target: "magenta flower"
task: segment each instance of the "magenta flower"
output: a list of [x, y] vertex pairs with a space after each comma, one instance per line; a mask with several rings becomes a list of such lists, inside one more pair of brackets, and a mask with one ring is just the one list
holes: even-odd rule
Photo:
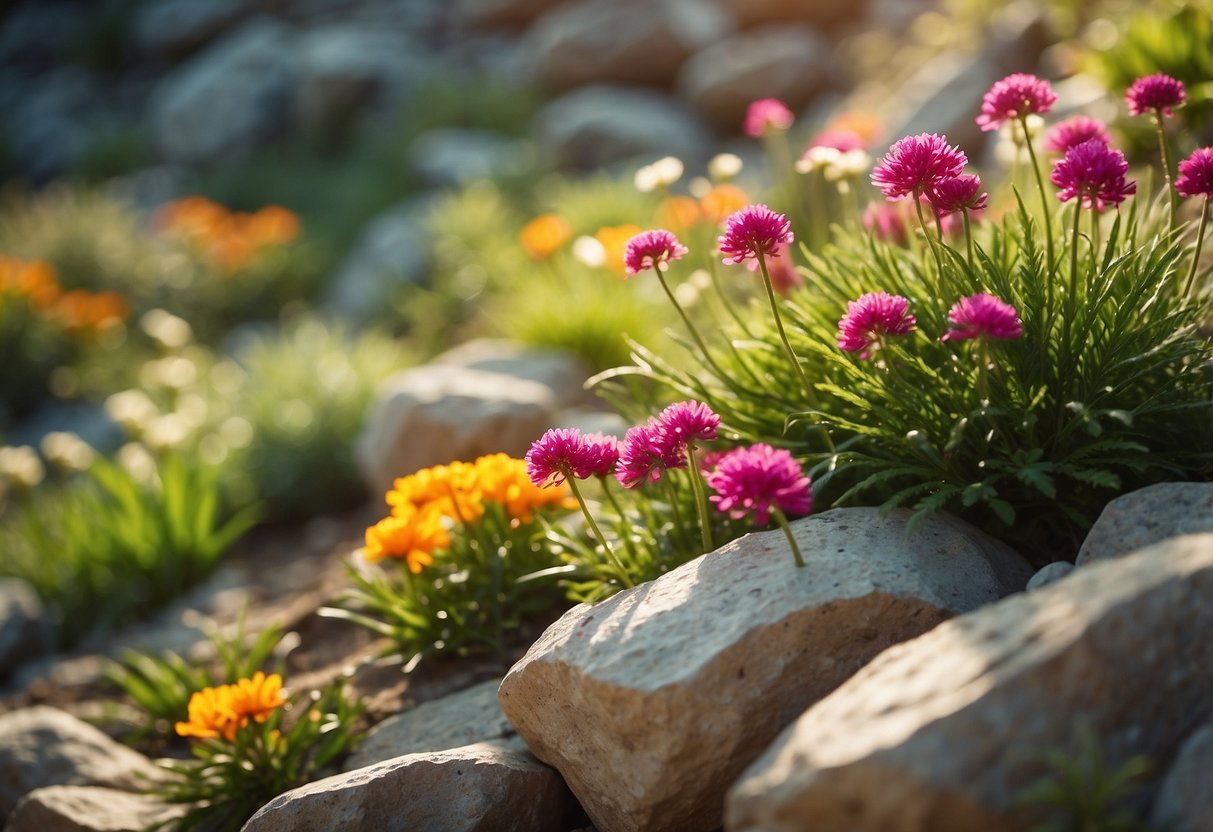
[[866, 150], [866, 144], [863, 138], [853, 131], [845, 129], [827, 129], [817, 134], [809, 143], [809, 148], [823, 147], [832, 148], [844, 153], [855, 150]]
[[1046, 149], [1053, 152], [1064, 153], [1070, 148], [1089, 140], [1096, 139], [1107, 145], [1111, 146], [1111, 138], [1104, 124], [1098, 120], [1084, 115], [1077, 115], [1060, 122], [1050, 129], [1046, 137]]
[[718, 493], [709, 498], [719, 510], [738, 520], [751, 512], [759, 525], [767, 523], [773, 506], [786, 515], [797, 516], [808, 514], [812, 507], [811, 483], [790, 453], [783, 449], [775, 449], [765, 444], [759, 443], [746, 448], [735, 449], [719, 460], [714, 471], [707, 476], [707, 484]]
[[1179, 163], [1178, 174], [1175, 184], [1176, 191], [1183, 197], [1191, 197], [1200, 195], [1213, 196], [1213, 147], [1197, 148], [1187, 159]]
[[897, 207], [884, 203], [875, 203], [869, 203], [862, 217], [864, 227], [874, 238], [903, 247], [908, 246], [909, 236], [906, 220], [903, 212]]
[[847, 311], [838, 322], [838, 347], [844, 351], [861, 353], [860, 358], [868, 358], [870, 348], [886, 335], [904, 335], [912, 330], [916, 322], [915, 316], [908, 314], [908, 300], [904, 297], [883, 292], [871, 292], [861, 296], [856, 300], [848, 302]]
[[749, 137], [760, 138], [773, 131], [780, 131], [788, 129], [793, 124], [794, 116], [784, 102], [773, 98], [754, 100], [748, 107], [744, 122], [744, 131]]
[[591, 475], [595, 459], [585, 439], [578, 429], [550, 429], [534, 442], [525, 457], [527, 475], [536, 486], [557, 485], [569, 478], [584, 479]]
[[1077, 197], [1083, 207], [1101, 211], [1109, 204], [1117, 205], [1130, 195], [1136, 192], [1136, 183], [1124, 181], [1129, 166], [1121, 152], [1110, 148], [1096, 138], [1067, 149], [1065, 156], [1056, 163], [1050, 179], [1059, 188], [1058, 199], [1063, 202]]
[[1183, 83], [1163, 73], [1159, 73], [1137, 79], [1126, 92], [1125, 98], [1131, 115], [1139, 115], [1156, 111], [1167, 117], [1173, 116], [1173, 107], [1182, 106], [1186, 101], [1186, 91]]
[[963, 175], [941, 180], [932, 186], [927, 194], [934, 211], [941, 217], [964, 210], [979, 211], [986, 207], [989, 195], [981, 191], [981, 179], [976, 175]]
[[688, 253], [688, 249], [680, 243], [672, 232], [662, 229], [643, 231], [631, 238], [627, 244], [624, 257], [627, 275], [631, 275], [650, 268], [659, 268], [659, 264], [679, 259]]
[[771, 210], [764, 204], [753, 204], [740, 209], [726, 219], [724, 235], [718, 238], [719, 252], [724, 255], [723, 264], [729, 265], [760, 257], [777, 257], [781, 246], [792, 243], [795, 239], [787, 217]]
[[1057, 99], [1048, 82], [1030, 74], [1016, 72], [995, 83], [983, 97], [980, 114], [975, 120], [982, 131], [996, 130], [1012, 119], [1023, 118], [1030, 114], [1048, 113]]
[[613, 474], [620, 455], [619, 441], [617, 437], [600, 433], [583, 434], [582, 438], [585, 445], [585, 468], [588, 472], [587, 476], [605, 477]]
[[960, 176], [968, 160], [965, 154], [956, 147], [948, 146], [946, 136], [924, 133], [903, 138], [892, 145], [886, 155], [878, 161], [871, 174], [871, 182], [882, 191], [888, 200], [895, 201], [911, 194], [917, 196], [944, 179]]
[[949, 312], [949, 320], [953, 329], [941, 337], [940, 341], [957, 340], [964, 340], [976, 338], [1013, 339], [1022, 336], [1023, 330], [1017, 312], [1013, 306], [992, 295], [984, 292], [963, 298], [954, 305]]
[[710, 441], [715, 439], [721, 418], [707, 405], [693, 400], [672, 404], [665, 408], [659, 416], [658, 421], [667, 438], [671, 448], [680, 453], [691, 443], [699, 441]]
[[686, 464], [679, 448], [675, 447], [661, 424], [655, 419], [650, 419], [646, 424], [635, 426], [628, 430], [619, 451], [619, 456], [615, 471], [616, 480], [626, 488], [632, 488], [646, 481], [655, 481], [660, 479], [662, 471], [671, 468], [681, 468]]

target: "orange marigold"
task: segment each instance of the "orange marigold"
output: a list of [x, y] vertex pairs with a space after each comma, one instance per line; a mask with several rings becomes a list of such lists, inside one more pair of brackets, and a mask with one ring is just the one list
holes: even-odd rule
[[394, 513], [368, 528], [365, 535], [365, 556], [368, 560], [377, 561], [390, 557], [404, 560], [410, 572], [417, 574], [434, 562], [433, 551], [451, 546], [450, 534], [444, 523], [442, 514], [432, 509], [414, 509], [400, 514]]
[[656, 226], [676, 231], [689, 228], [696, 224], [702, 217], [700, 205], [695, 199], [685, 196], [672, 196], [667, 198], [659, 205], [656, 218]]
[[567, 220], [557, 214], [544, 214], [535, 218], [525, 225], [519, 235], [519, 243], [529, 256], [536, 260], [546, 259], [568, 242], [572, 235], [572, 228]]
[[533, 510], [550, 505], [558, 505], [565, 508], [577, 508], [577, 503], [573, 499], [567, 485], [542, 489], [535, 486], [527, 473], [525, 460], [511, 457], [503, 452], [478, 458], [474, 464], [476, 475], [483, 500], [501, 504], [509, 517], [525, 524], [533, 520]]
[[222, 737], [230, 742], [235, 740], [236, 732], [251, 721], [264, 722], [272, 712], [286, 703], [282, 693], [282, 677], [278, 674], [265, 674], [259, 670], [250, 678], [240, 680], [233, 684], [205, 688], [192, 694], [188, 707], [189, 722], [177, 722], [175, 727], [177, 734], [184, 737], [209, 738]]
[[393, 484], [393, 490], [386, 494], [386, 503], [392, 507], [392, 515], [407, 516], [414, 510], [430, 509], [459, 522], [470, 522], [480, 517], [484, 511], [473, 464], [464, 462], [453, 462], [446, 465], [439, 465], [417, 471], [413, 474], [396, 479]]
[[62, 290], [50, 265], [41, 261], [26, 262], [12, 257], [0, 257], [0, 292], [13, 292], [26, 296], [35, 309], [44, 310], [52, 306], [62, 296]]

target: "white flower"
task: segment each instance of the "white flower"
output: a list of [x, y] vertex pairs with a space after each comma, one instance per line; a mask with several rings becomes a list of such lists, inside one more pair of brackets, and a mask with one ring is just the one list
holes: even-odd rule
[[675, 157], [667, 156], [637, 170], [634, 176], [634, 184], [638, 191], [645, 193], [667, 188], [679, 180], [683, 174], [684, 168], [682, 161]]
[[45, 469], [39, 456], [33, 447], [26, 445], [0, 447], [0, 478], [20, 489], [35, 488], [45, 477]]
[[743, 165], [742, 159], [737, 155], [730, 153], [719, 153], [708, 162], [708, 172], [712, 179], [718, 182], [724, 182], [736, 176], [741, 172]]
[[606, 261], [606, 250], [602, 243], [592, 236], [581, 236], [574, 241], [572, 248], [572, 254], [578, 261], [589, 267], [602, 267]]

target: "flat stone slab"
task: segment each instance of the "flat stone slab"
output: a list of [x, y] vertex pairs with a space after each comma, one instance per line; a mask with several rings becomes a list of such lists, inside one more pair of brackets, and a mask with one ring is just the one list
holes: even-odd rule
[[1076, 559], [1079, 566], [1093, 562], [1122, 556], [1171, 537], [1187, 534], [1213, 532], [1213, 483], [1159, 483], [1118, 497], [1107, 505], [1083, 542]]

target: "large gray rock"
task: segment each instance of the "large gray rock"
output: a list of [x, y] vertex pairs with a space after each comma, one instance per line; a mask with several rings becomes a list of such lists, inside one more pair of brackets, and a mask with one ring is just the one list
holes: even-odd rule
[[478, 744], [450, 750], [401, 756], [369, 767], [326, 778], [280, 795], [256, 813], [243, 828], [245, 832], [561, 832], [569, 794], [557, 774], [525, 752], [506, 749], [493, 744]]
[[743, 26], [748, 26], [789, 21], [801, 21], [820, 27], [831, 26], [841, 21], [862, 15], [869, 0], [728, 0], [729, 5]]
[[17, 578], [1, 578], [0, 583], [0, 681], [6, 678], [23, 663], [51, 652], [54, 646], [55, 627], [53, 621], [46, 615], [36, 591], [25, 581]]
[[520, 26], [528, 24], [544, 12], [560, 5], [567, 0], [456, 0], [455, 7], [457, 18], [462, 25], [467, 27]]
[[529, 143], [491, 131], [457, 128], [440, 128], [426, 132], [414, 139], [409, 148], [410, 162], [425, 183], [432, 187], [457, 187], [473, 181], [522, 171], [531, 158]]
[[181, 815], [185, 807], [164, 803], [151, 796], [96, 786], [50, 786], [33, 791], [20, 801], [10, 817], [4, 832], [144, 832]]
[[907, 510], [882, 516], [877, 508], [836, 509], [791, 524], [807, 565], [797, 569], [781, 531], [751, 534], [638, 587], [620, 593], [595, 606], [579, 605], [551, 626], [504, 678], [500, 692], [503, 710], [536, 755], [559, 769], [600, 832], [700, 832], [720, 826], [726, 788], [786, 725], [891, 644], [923, 633], [954, 614], [972, 610], [1022, 588], [1032, 570], [1017, 554], [962, 521], [941, 514], [928, 519], [909, 538], [906, 534]]
[[739, 131], [749, 105], [757, 99], [774, 98], [781, 100], [795, 111], [804, 107], [833, 80], [832, 50], [829, 43], [820, 33], [808, 26], [792, 24], [761, 27], [735, 34], [694, 54], [680, 69], [677, 84], [679, 92], [705, 116], [719, 127], [735, 132]]
[[1213, 722], [1207, 724], [1185, 741], [1175, 761], [1165, 776], [1152, 810], [1152, 821], [1157, 828], [1175, 832], [1208, 832], [1213, 829]]
[[41, 787], [56, 785], [94, 785], [134, 791], [144, 788], [161, 777], [161, 771], [146, 757], [114, 741], [97, 729], [55, 708], [37, 706], [0, 715], [0, 822], [6, 818], [21, 797]]
[[245, 153], [279, 133], [288, 124], [292, 106], [296, 43], [290, 27], [261, 17], [242, 26], [189, 59], [156, 87], [149, 106], [153, 131], [163, 153], [169, 160], [190, 163], [218, 161]]
[[1108, 503], [1081, 546], [1076, 561], [1079, 566], [1102, 560], [1113, 559], [1168, 538], [1186, 534], [1213, 532], [1213, 483], [1159, 483], [1121, 496]]
[[587, 392], [583, 386], [588, 374], [586, 368], [572, 353], [563, 350], [528, 347], [508, 339], [480, 338], [470, 340], [458, 345], [434, 358], [432, 365], [453, 366], [501, 374], [542, 384], [552, 391], [558, 406], [563, 407], [588, 400]]
[[910, 642], [892, 648], [798, 719], [730, 790], [726, 819], [729, 832], [789, 832], [804, 829], [804, 818], [813, 818], [816, 828], [876, 832], [1024, 832], [1046, 811], [1017, 804], [1025, 788], [1050, 774], [1043, 752], [1075, 753], [1074, 715], [1087, 719], [1109, 772], [1140, 754], [1163, 766], [1186, 734], [1213, 714], [1213, 641], [1202, 635], [1213, 630], [1213, 534], [1175, 538], [1124, 558], [1079, 569], [1063, 581], [959, 617]]
[[693, 163], [705, 158], [711, 147], [710, 131], [698, 116], [680, 102], [655, 90], [598, 84], [571, 91], [549, 102], [537, 115], [533, 123], [533, 131], [540, 148], [558, 164], [570, 167], [591, 168], [634, 156], [674, 155]]
[[253, 0], [161, 0], [138, 7], [133, 23], [134, 42], [141, 51], [159, 57], [177, 57], [194, 51], [208, 43], [243, 18], [251, 14], [256, 9]]
[[42, 183], [62, 174], [83, 156], [89, 145], [89, 130], [97, 126], [95, 119], [103, 91], [93, 76], [78, 67], [65, 66], [33, 79], [11, 76], [4, 79], [7, 91], [0, 91], [0, 99], [7, 98], [9, 91], [17, 91], [18, 100], [10, 102], [6, 122], [7, 151], [14, 166], [29, 182]]

